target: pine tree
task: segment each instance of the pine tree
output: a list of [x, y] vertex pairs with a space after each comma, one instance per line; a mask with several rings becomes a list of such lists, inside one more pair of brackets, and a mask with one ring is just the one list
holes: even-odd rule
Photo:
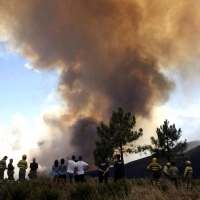
[[169, 161], [174, 160], [181, 156], [183, 156], [182, 152], [187, 148], [187, 141], [185, 140], [184, 142], [180, 141], [177, 140], [179, 140], [181, 136], [181, 132], [182, 132], [180, 128], [177, 130], [175, 126], [175, 124], [171, 125], [169, 125], [169, 121], [165, 120], [163, 125], [156, 129], [157, 136], [157, 140], [153, 137], [150, 138], [151, 140], [152, 145], [149, 146], [149, 149], [153, 156], [164, 158], [169, 162]]
[[97, 133], [99, 137], [99, 141], [96, 142], [96, 148], [93, 152], [96, 165], [101, 159], [106, 157], [107, 158], [111, 160], [113, 159], [115, 154], [120, 154], [121, 156], [122, 161], [123, 159], [123, 155], [127, 153], [132, 153], [136, 152], [136, 148], [134, 147], [133, 142], [135, 141], [143, 135], [143, 129], [139, 129], [138, 133], [137, 131], [133, 131], [134, 125], [135, 127], [136, 121], [135, 116], [130, 113], [132, 112], [127, 112], [125, 113], [122, 108], [118, 108], [117, 112], [113, 111], [112, 116], [111, 115], [109, 126], [105, 125], [102, 121], [100, 124], [97, 128]]

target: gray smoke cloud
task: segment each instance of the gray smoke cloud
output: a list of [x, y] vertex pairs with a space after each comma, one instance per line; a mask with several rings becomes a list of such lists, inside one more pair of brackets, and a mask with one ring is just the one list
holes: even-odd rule
[[[179, 0], [175, 2], [171, 0], [158, 1], [118, 0], [98, 0], [94, 1], [84, 0], [59, 0], [55, 1], [33, 0], [26, 1], [18, 0], [2, 1], [0, 3], [0, 37], [7, 42], [11, 49], [18, 52], [27, 58], [35, 69], [42, 71], [57, 68], [60, 73], [60, 80], [57, 89], [67, 106], [65, 113], [55, 120], [48, 116], [44, 116], [45, 123], [55, 128], [61, 133], [58, 144], [65, 150], [71, 153], [82, 154], [91, 165], [93, 165], [92, 152], [96, 135], [96, 125], [101, 121], [108, 121], [112, 111], [120, 107], [131, 111], [137, 117], [149, 118], [154, 107], [158, 105], [162, 105], [168, 101], [175, 84], [162, 72], [166, 70], [176, 70], [186, 74], [190, 71], [191, 77], [195, 77], [200, 68], [193, 70], [187, 65], [199, 56], [199, 38], [200, 32], [199, 25], [200, 15], [198, 9], [200, 3], [196, 0], [188, 2], [187, 0]], [[49, 152], [54, 142], [42, 153], [46, 156]], [[39, 146], [44, 146], [45, 142], [41, 139]], [[65, 139], [69, 141], [68, 146], [64, 143]]]

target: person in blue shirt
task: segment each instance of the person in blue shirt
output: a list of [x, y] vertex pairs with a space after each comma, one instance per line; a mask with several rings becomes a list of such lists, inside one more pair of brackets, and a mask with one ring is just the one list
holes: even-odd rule
[[67, 167], [66, 166], [65, 161], [62, 157], [59, 167], [58, 165], [59, 178], [62, 183], [62, 181], [66, 182], [66, 176], [67, 170], [66, 172]]
[[55, 185], [58, 181], [59, 176], [58, 167], [59, 163], [58, 160], [55, 160], [53, 166], [52, 165], [53, 179], [53, 183], [55, 183]]

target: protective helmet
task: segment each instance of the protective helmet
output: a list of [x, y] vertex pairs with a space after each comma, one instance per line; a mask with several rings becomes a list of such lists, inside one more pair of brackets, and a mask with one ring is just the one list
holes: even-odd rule
[[155, 162], [158, 160], [155, 158], [153, 158], [152, 161]]
[[170, 166], [170, 163], [168, 162], [167, 161], [166, 166]]
[[190, 161], [186, 161], [185, 163], [190, 165], [192, 163]]
[[21, 157], [23, 158], [27, 158], [27, 156], [25, 154]]

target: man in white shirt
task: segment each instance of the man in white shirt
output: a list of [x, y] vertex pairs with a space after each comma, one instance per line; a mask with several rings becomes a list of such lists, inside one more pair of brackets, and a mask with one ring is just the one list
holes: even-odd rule
[[72, 159], [73, 160], [69, 160], [67, 156], [67, 159], [68, 163], [67, 174], [67, 179], [68, 179], [70, 183], [74, 183], [74, 176], [76, 164], [75, 160], [75, 156], [73, 154]]
[[82, 161], [82, 156], [79, 156], [79, 160], [80, 161], [76, 162], [76, 166], [75, 171], [77, 178], [77, 182], [84, 182], [84, 176], [85, 172], [89, 167], [89, 166], [86, 162]]

